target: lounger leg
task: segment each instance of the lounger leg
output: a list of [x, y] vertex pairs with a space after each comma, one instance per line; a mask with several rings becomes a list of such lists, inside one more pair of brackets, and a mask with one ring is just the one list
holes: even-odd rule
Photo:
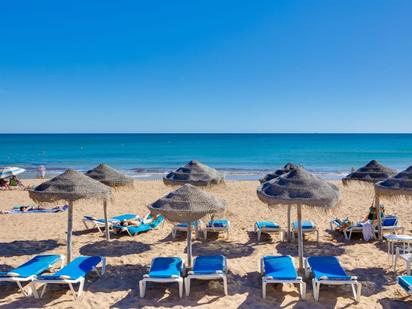
[[225, 276], [223, 276], [224, 293], [226, 295], [228, 295], [227, 279], [227, 277]]
[[352, 230], [352, 228], [349, 233], [349, 237], [348, 240], [351, 240]]
[[317, 279], [312, 279], [313, 293], [314, 298], [317, 303], [319, 300], [319, 291], [320, 287], [317, 281], [315, 280]]
[[406, 271], [408, 276], [410, 276], [411, 272], [411, 262], [409, 259], [406, 263]]
[[41, 291], [40, 298], [42, 298], [46, 290], [47, 284], [48, 283], [45, 283]]
[[257, 233], [257, 241], [260, 242], [261, 234], [261, 230], [258, 230]]
[[82, 294], [83, 293], [85, 280], [83, 279], [84, 280], [80, 281], [79, 288], [77, 295], [77, 298], [80, 298]]
[[174, 229], [172, 229], [172, 233], [170, 234], [172, 234], [172, 238], [175, 239], [176, 237], [176, 230]]
[[262, 279], [262, 298], [264, 298], [265, 300], [266, 296], [266, 283], [264, 279]]
[[146, 289], [146, 283], [144, 279], [143, 279], [139, 281], [139, 288], [140, 296], [142, 299], [145, 295]]
[[357, 297], [356, 299], [358, 303], [360, 299], [362, 286], [361, 283], [358, 282], [357, 285]]
[[319, 230], [316, 230], [317, 238], [317, 244], [319, 247]]
[[207, 240], [207, 229], [205, 229], [204, 232], [204, 239]]
[[396, 274], [397, 262], [400, 252], [399, 251], [399, 248], [396, 248], [396, 254], [394, 258], [393, 265], [393, 270]]
[[183, 279], [182, 279], [178, 281], [179, 289], [179, 298], [182, 298], [183, 296]]
[[188, 277], [184, 279], [185, 281], [185, 286], [186, 296], [188, 297], [190, 294], [190, 278]]
[[18, 285], [20, 292], [22, 292], [24, 295], [28, 296], [22, 286], [20, 282], [18, 281], [16, 281], [17, 286]]
[[84, 225], [86, 229], [89, 229], [88, 224], [87, 226], [86, 220], [82, 220]]
[[301, 299], [304, 300], [306, 296], [306, 283], [302, 280], [300, 284], [300, 287]]
[[30, 285], [31, 293], [33, 294], [34, 298], [38, 299], [39, 298], [39, 294], [38, 293], [34, 282], [31, 282]]

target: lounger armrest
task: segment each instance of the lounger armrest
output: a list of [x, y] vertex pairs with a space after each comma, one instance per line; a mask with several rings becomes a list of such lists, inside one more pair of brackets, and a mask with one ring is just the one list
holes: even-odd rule
[[6, 276], [13, 277], [20, 277], [20, 274], [12, 272], [8, 272], [4, 275]]
[[71, 277], [66, 275], [62, 275], [58, 277], [62, 278], [60, 279], [66, 280], [71, 279]]
[[356, 276], [351, 276], [351, 280], [358, 280], [358, 277]]
[[193, 271], [189, 271], [187, 274], [189, 275], [193, 275], [195, 273]]
[[147, 274], [144, 274], [143, 277], [144, 278], [148, 278], [151, 277]]

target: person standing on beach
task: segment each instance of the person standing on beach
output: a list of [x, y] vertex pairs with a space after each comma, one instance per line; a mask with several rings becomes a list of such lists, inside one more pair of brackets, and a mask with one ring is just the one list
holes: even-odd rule
[[40, 165], [37, 170], [38, 170], [38, 178], [44, 179], [46, 175], [46, 167], [44, 165]]

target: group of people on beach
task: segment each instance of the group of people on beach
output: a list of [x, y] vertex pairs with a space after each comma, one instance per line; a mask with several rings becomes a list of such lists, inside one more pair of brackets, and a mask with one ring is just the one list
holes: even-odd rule
[[13, 174], [13, 176], [6, 178], [1, 178], [0, 181], [0, 189], [5, 190], [10, 190], [16, 188], [26, 189], [23, 183], [15, 176]]

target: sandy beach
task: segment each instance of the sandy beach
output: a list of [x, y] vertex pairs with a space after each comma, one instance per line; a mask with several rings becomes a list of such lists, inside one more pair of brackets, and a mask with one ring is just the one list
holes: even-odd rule
[[[305, 240], [305, 256], [316, 255], [336, 255], [350, 274], [358, 276], [363, 288], [360, 303], [355, 304], [349, 287], [321, 287], [319, 304], [313, 300], [310, 278], [305, 302], [300, 300], [297, 288], [293, 286], [269, 286], [265, 301], [261, 296], [261, 279], [258, 270], [258, 259], [265, 255], [297, 255], [297, 243], [280, 242], [279, 236], [264, 236], [260, 243], [256, 243], [256, 235], [253, 231], [253, 223], [258, 220], [275, 220], [286, 228], [286, 208], [271, 210], [257, 199], [256, 195], [257, 181], [227, 181], [225, 185], [210, 189], [212, 193], [226, 200], [228, 204], [227, 218], [231, 221], [231, 236], [228, 241], [222, 236], [194, 242], [193, 255], [222, 254], [228, 258], [229, 272], [229, 296], [224, 296], [221, 282], [193, 281], [190, 297], [179, 299], [176, 285], [148, 285], [146, 297], [142, 300], [138, 295], [138, 282], [146, 271], [152, 258], [158, 256], [179, 256], [185, 258], [186, 237], [182, 235], [175, 240], [171, 238], [171, 224], [166, 222], [160, 229], [133, 237], [115, 235], [109, 244], [97, 230], [85, 230], [81, 219], [86, 214], [102, 217], [103, 213], [101, 205], [91, 201], [76, 203], [74, 213], [74, 255], [102, 255], [107, 257], [108, 267], [102, 279], [92, 275], [85, 285], [85, 292], [81, 299], [74, 301], [65, 286], [50, 286], [43, 299], [28, 298], [17, 292], [16, 284], [0, 283], [0, 308], [35, 308], [42, 307], [65, 308], [177, 308], [187, 307], [210, 308], [412, 308], [412, 299], [407, 297], [396, 283], [396, 276], [386, 253], [387, 247], [385, 242], [365, 242], [357, 235], [349, 242], [344, 240], [341, 234], [329, 232], [329, 220], [335, 217], [348, 217], [355, 221], [364, 217], [373, 198], [373, 187], [357, 185], [343, 187], [340, 182], [334, 182], [340, 187], [342, 194], [342, 203], [329, 212], [306, 208], [303, 212], [303, 218], [315, 221], [320, 230], [320, 245], [316, 244], [315, 237], [309, 235]], [[15, 267], [37, 254], [65, 254], [65, 236], [68, 213], [46, 214], [0, 215], [0, 272]], [[114, 191], [114, 197], [109, 209], [109, 216], [132, 212], [144, 216], [147, 212], [147, 205], [173, 189], [159, 181], [135, 181], [135, 189]], [[0, 210], [7, 210], [17, 204], [33, 204], [26, 191], [0, 191]], [[396, 205], [385, 200], [386, 214], [397, 214], [407, 233], [411, 232], [412, 213], [406, 202]], [[25, 185], [39, 184], [39, 180], [26, 180]], [[405, 273], [405, 265], [401, 263], [398, 274]]]

